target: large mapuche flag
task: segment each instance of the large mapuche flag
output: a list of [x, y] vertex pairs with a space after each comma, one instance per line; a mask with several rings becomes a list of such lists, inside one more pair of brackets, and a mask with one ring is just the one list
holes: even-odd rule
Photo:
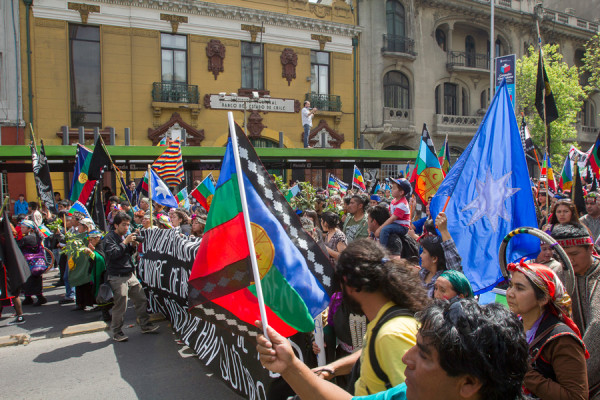
[[245, 193], [266, 308], [268, 324], [287, 337], [299, 332], [311, 332], [314, 328], [314, 318], [327, 307], [332, 286], [333, 268], [329, 260], [309, 234], [304, 231], [299, 220], [271, 179], [240, 127], [236, 125], [236, 129], [242, 172], [236, 171], [234, 155], [231, 138], [228, 143], [215, 193], [208, 215], [205, 230], [190, 277], [189, 288], [189, 309], [214, 323], [219, 323], [238, 334], [255, 336], [257, 331], [253, 324], [260, 316], [257, 295], [251, 271], [251, 262], [244, 221], [238, 179], [243, 179]]

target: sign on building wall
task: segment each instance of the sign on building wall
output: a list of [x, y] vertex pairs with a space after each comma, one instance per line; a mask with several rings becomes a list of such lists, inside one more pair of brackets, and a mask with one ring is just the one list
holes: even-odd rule
[[506, 81], [506, 85], [512, 104], [514, 110], [515, 108], [515, 100], [516, 94], [515, 90], [516, 84], [516, 57], [515, 53], [510, 55], [502, 56], [496, 58], [495, 68], [496, 84], [496, 91], [504, 78]]
[[210, 108], [215, 109], [240, 110], [252, 110], [272, 112], [296, 113], [295, 100], [278, 98], [262, 97], [255, 99], [248, 97], [214, 94], [210, 94]]

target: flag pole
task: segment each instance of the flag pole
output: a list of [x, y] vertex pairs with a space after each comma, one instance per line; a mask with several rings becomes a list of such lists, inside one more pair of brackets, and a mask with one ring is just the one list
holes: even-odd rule
[[0, 216], [2, 216], [7, 204], [9, 200], [9, 196], [8, 195], [4, 197], [1, 209], [0, 210]]
[[[540, 59], [539, 62], [542, 68], [542, 80], [544, 81], [543, 96], [542, 100], [543, 106], [543, 120], [545, 137], [544, 138], [546, 151], [546, 155], [548, 159], [550, 158], [549, 152], [548, 133], [548, 129], [546, 111], [546, 87], [544, 79], [544, 73], [543, 54], [541, 36], [540, 31], [539, 20], [536, 20], [536, 24], [538, 36], [539, 54]], [[546, 196], [546, 209], [548, 212], [549, 202], [549, 196]], [[549, 181], [547, 177], [546, 184], [546, 189], [549, 194]], [[549, 160], [547, 164], [546, 168], [548, 169]]]
[[102, 135], [97, 136], [99, 137], [101, 144], [105, 152], [108, 156], [112, 167], [115, 174], [119, 179], [117, 179], [122, 190], [124, 192], [128, 202], [131, 208], [133, 208], [133, 206], [130, 201], [122, 181], [121, 182], [120, 176], [110, 154], [107, 149], [103, 140], [103, 139]]
[[236, 169], [238, 184], [239, 189], [243, 216], [250, 256], [256, 291], [263, 328], [263, 332], [266, 338], [269, 339], [267, 332], [268, 323], [267, 319], [265, 306], [257, 260], [253, 239], [244, 185], [243, 172], [242, 173], [235, 123], [233, 117], [233, 113], [229, 110], [228, 115], [229, 126]]
[[151, 166], [152, 165], [148, 164], [147, 175], [148, 173], [148, 193], [149, 201], [150, 221], [150, 228], [154, 227], [153, 226], [153, 214], [152, 193], [152, 183]]

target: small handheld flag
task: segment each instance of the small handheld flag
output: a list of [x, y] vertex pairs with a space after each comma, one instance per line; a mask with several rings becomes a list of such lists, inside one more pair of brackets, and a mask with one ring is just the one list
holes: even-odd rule
[[214, 183], [212, 179], [212, 174], [210, 174], [191, 192], [191, 196], [199, 202], [205, 210], [209, 211], [215, 191], [215, 187]]
[[366, 188], [362, 174], [356, 165], [354, 165], [354, 169], [352, 187], [356, 187], [360, 189], [361, 191], [365, 192]]

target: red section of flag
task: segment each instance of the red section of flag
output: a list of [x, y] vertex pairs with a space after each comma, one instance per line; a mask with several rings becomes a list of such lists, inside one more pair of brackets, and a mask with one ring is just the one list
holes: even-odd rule
[[239, 213], [236, 217], [218, 226], [214, 227], [204, 234], [202, 241], [207, 241], [221, 250], [219, 251], [210, 250], [208, 246], [200, 246], [192, 270], [190, 277], [190, 282], [195, 279], [209, 275], [218, 271], [227, 266], [243, 259], [249, 257], [249, 251], [243, 217], [243, 214]]
[[[253, 324], [257, 320], [261, 320], [258, 303], [258, 299], [254, 295], [249, 289], [245, 288], [231, 294], [212, 300], [216, 304], [226, 309], [235, 315], [241, 320], [249, 324]], [[266, 311], [268, 324], [284, 337], [289, 337], [298, 332], [286, 323], [267, 306]]]

